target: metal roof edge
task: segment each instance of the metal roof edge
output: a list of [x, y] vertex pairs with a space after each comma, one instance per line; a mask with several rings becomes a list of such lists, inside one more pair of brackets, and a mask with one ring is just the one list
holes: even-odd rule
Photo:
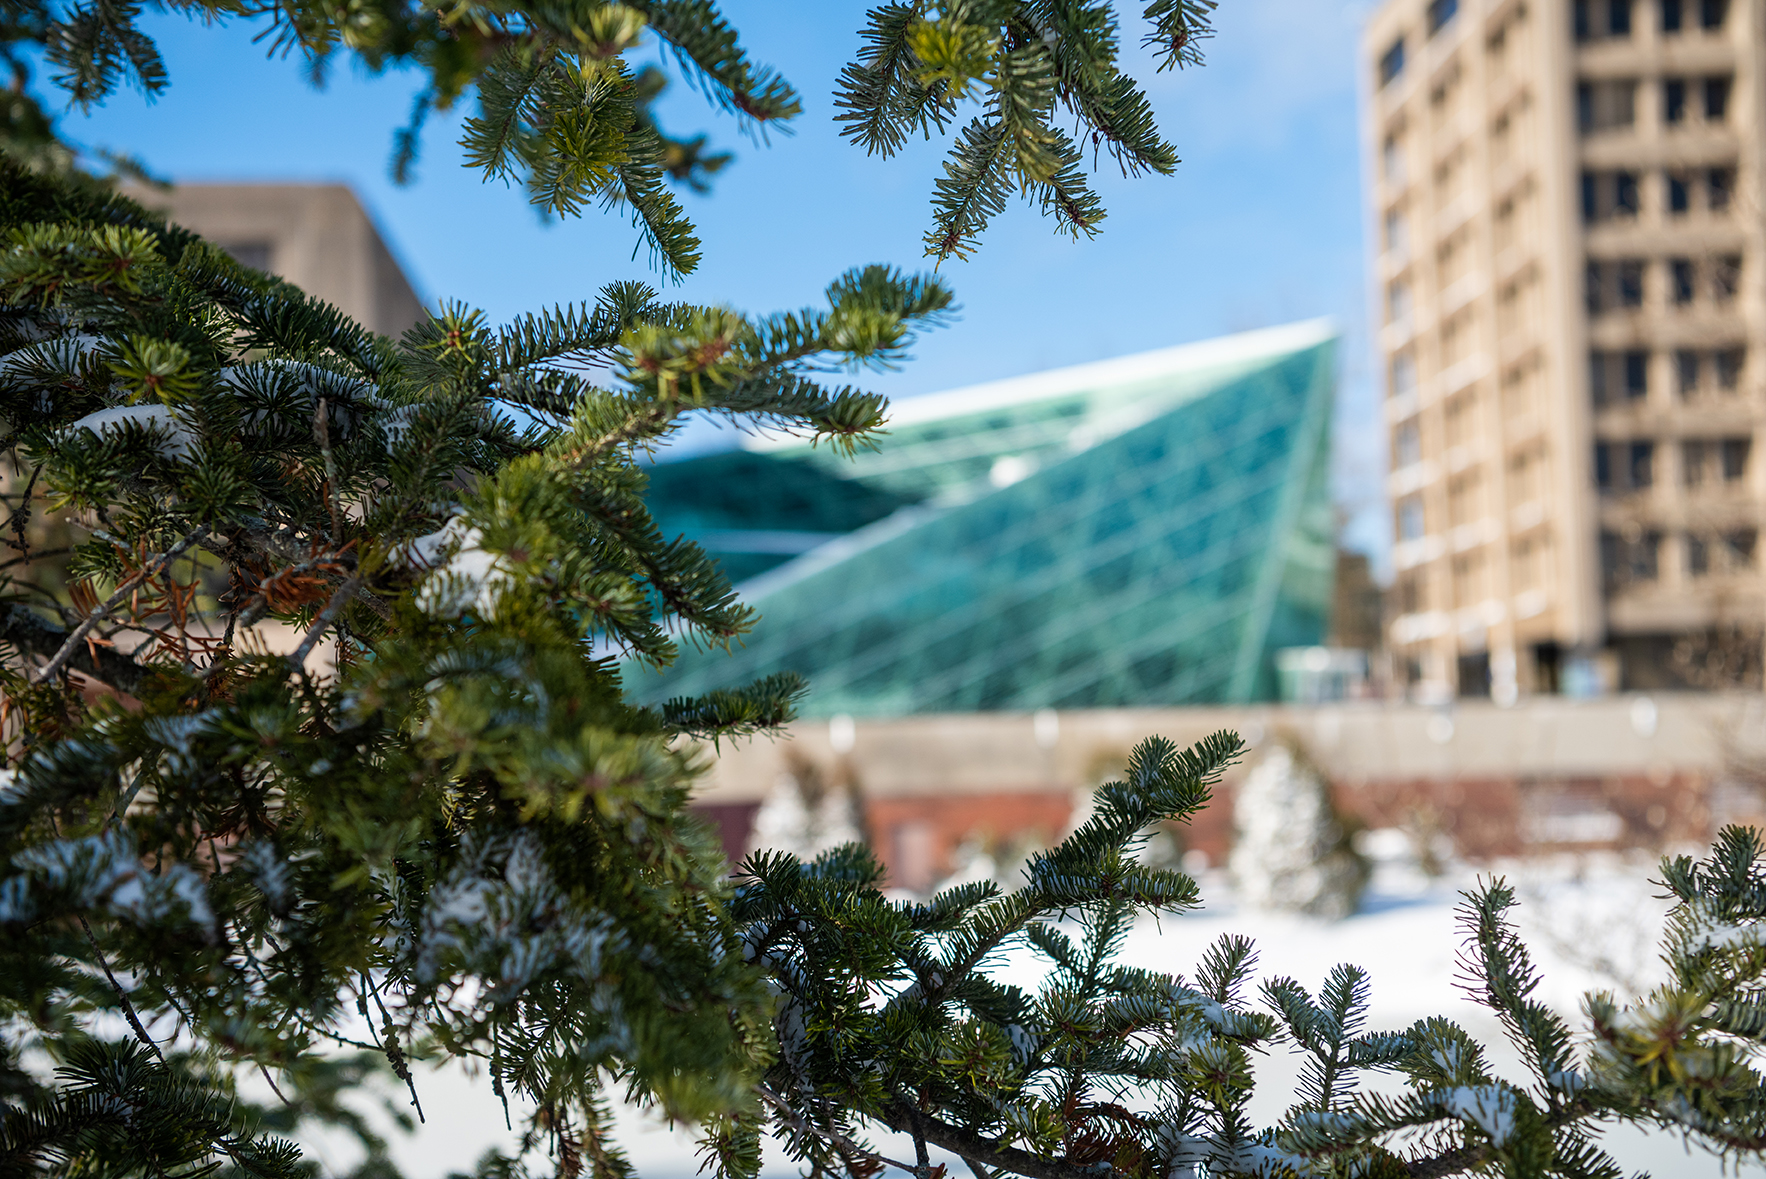
[[[889, 425], [906, 425], [974, 414], [1001, 407], [1032, 402], [1079, 392], [1091, 387], [1126, 384], [1172, 373], [1295, 353], [1334, 339], [1339, 334], [1335, 321], [1327, 316], [1108, 359], [1038, 372], [904, 399], [891, 404]], [[742, 449], [759, 452], [801, 447], [805, 441], [797, 436], [753, 437], [740, 442]]]

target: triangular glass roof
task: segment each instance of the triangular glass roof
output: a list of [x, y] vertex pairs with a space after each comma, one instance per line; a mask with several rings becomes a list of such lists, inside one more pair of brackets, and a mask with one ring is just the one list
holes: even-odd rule
[[645, 697], [695, 695], [789, 668], [810, 679], [809, 715], [1200, 703], [1267, 698], [1274, 694], [1273, 649], [1319, 642], [1327, 622], [1333, 550], [1327, 479], [1334, 343], [1328, 325], [1314, 321], [914, 399], [897, 406], [880, 450], [849, 459], [788, 439], [656, 466], [650, 500], [665, 532], [685, 532], [720, 557], [764, 619], [734, 654], [689, 651], [662, 676], [634, 672], [634, 687]]

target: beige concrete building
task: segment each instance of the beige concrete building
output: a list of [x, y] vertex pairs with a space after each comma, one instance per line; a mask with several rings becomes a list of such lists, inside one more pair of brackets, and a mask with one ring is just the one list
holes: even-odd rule
[[169, 191], [133, 189], [129, 195], [226, 249], [244, 264], [275, 274], [333, 305], [374, 331], [396, 337], [426, 314], [421, 301], [352, 189], [340, 184], [227, 184], [181, 183]]
[[1757, 441], [1766, 404], [1766, 222], [1760, 214], [1766, 183], [1766, 0], [1387, 0], [1364, 28], [1365, 120], [1382, 354], [1386, 365], [1397, 580], [1388, 637], [1415, 698], [1569, 692], [1758, 681], [1763, 596], [1758, 533], [1766, 476]]

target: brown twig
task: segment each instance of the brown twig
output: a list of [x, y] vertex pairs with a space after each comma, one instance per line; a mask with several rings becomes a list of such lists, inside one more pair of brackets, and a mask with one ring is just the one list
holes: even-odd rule
[[296, 671], [303, 671], [306, 658], [361, 586], [362, 578], [358, 575], [347, 579], [332, 596], [325, 607], [316, 618], [313, 625], [296, 650], [286, 658]]
[[328, 424], [328, 403], [326, 398], [319, 397], [315, 411], [314, 422], [315, 438], [319, 445], [327, 478], [326, 485], [327, 501], [332, 521], [332, 536], [334, 545], [343, 543], [337, 472], [331, 448]]
[[174, 560], [207, 535], [209, 530], [205, 524], [200, 526], [120, 585], [112, 595], [70, 633], [61, 648], [44, 668], [31, 678], [34, 684], [46, 683], [72, 656], [79, 645], [99, 623], [137, 590], [140, 585], [163, 570]]

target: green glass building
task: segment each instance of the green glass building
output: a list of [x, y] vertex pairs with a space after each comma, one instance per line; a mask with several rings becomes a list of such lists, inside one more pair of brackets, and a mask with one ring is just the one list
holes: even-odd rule
[[1327, 627], [1334, 562], [1334, 524], [1328, 484], [1335, 341], [1329, 325], [1311, 321], [899, 402], [879, 449], [849, 459], [789, 438], [653, 466], [649, 499], [665, 534], [685, 533], [718, 558], [763, 619], [733, 654], [689, 650], [662, 675], [634, 672], [633, 689], [647, 699], [699, 694], [785, 670], [800, 671], [811, 684], [806, 716], [1232, 703], [1275, 699], [1275, 650], [1321, 643]]

